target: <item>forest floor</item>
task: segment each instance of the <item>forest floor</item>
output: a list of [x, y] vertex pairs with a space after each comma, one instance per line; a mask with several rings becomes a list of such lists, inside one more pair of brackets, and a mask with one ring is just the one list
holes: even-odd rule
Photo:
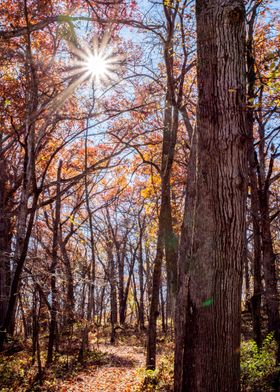
[[14, 351], [0, 356], [0, 392], [8, 392], [12, 391], [23, 392], [59, 392], [75, 392], [79, 391], [88, 392], [130, 392], [171, 391], [173, 373], [172, 356], [174, 345], [171, 340], [163, 335], [159, 337], [158, 358], [157, 356], [158, 369], [154, 372], [145, 370], [145, 350], [146, 335], [137, 331], [130, 331], [126, 330], [118, 334], [115, 345], [109, 344], [110, 336], [107, 331], [97, 338], [96, 334], [89, 334], [89, 351], [85, 352], [83, 363], [78, 358], [78, 339], [67, 342], [66, 338], [60, 345], [60, 353], [56, 355], [53, 365], [49, 367], [45, 367], [46, 350], [41, 349], [42, 374], [40, 383], [38, 379], [38, 372], [37, 361], [32, 365], [31, 347], [30, 342], [25, 342], [24, 346], [20, 346], [18, 351], [14, 346]]
[[138, 346], [118, 345], [119, 346], [99, 345], [98, 350], [104, 354], [106, 358], [106, 363], [103, 365], [91, 365], [80, 371], [76, 375], [72, 376], [68, 379], [59, 381], [58, 390], [64, 392], [68, 391], [101, 392], [130, 392], [135, 391], [140, 388], [141, 380], [139, 376], [139, 369], [144, 368], [145, 358], [144, 349]]
[[[33, 365], [32, 356], [32, 346], [30, 340], [24, 342], [16, 341], [4, 353], [0, 354], [0, 392], [114, 392], [171, 392], [173, 381], [173, 357], [174, 347], [173, 336], [158, 335], [157, 369], [155, 371], [145, 370], [146, 334], [128, 327], [123, 329], [117, 334], [115, 344], [110, 344], [110, 334], [108, 328], [90, 332], [89, 337], [89, 350], [84, 353], [83, 362], [80, 358], [79, 353], [81, 338], [81, 332], [60, 339], [59, 353], [55, 353], [54, 362], [50, 367], [46, 366], [46, 358], [47, 336], [42, 336], [40, 353], [42, 368], [41, 378], [38, 378], [38, 359]], [[260, 352], [252, 339], [243, 339], [241, 346], [241, 392], [280, 392], [280, 369], [275, 367], [277, 344], [270, 333], [264, 340], [262, 349]]]

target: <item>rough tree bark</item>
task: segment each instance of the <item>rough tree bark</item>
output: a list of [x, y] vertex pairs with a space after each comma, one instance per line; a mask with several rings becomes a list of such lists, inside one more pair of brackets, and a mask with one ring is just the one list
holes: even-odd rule
[[196, 0], [198, 67], [198, 102], [197, 127], [192, 145], [185, 214], [183, 223], [179, 264], [179, 291], [176, 312], [175, 387], [176, 392], [188, 392], [239, 391], [240, 311], [242, 276], [242, 261], [245, 255], [245, 219], [248, 169], [247, 153], [245, 59], [245, 13], [243, 0]]
[[[10, 262], [11, 243], [12, 235], [12, 224], [10, 210], [11, 206], [11, 202], [9, 199], [10, 195], [8, 187], [8, 179], [6, 167], [6, 162], [4, 157], [1, 157], [0, 160], [0, 327], [3, 325], [8, 306], [10, 283], [11, 279]], [[0, 155], [1, 153], [1, 135], [0, 137]]]

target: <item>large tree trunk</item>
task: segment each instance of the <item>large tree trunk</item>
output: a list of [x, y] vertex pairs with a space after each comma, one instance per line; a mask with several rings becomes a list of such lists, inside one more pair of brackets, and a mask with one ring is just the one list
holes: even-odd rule
[[181, 240], [179, 274], [180, 284], [176, 312], [175, 391], [205, 392], [224, 391], [232, 392], [239, 391], [240, 311], [242, 276], [242, 261], [245, 255], [245, 220], [247, 185], [247, 137], [245, 111], [245, 12], [242, 0], [196, 0], [198, 59], [198, 107], [196, 136], [193, 142], [187, 191], [186, 207]]

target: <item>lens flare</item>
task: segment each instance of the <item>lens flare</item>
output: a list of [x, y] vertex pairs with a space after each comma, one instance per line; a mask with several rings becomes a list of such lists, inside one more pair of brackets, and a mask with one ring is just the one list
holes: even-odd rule
[[62, 106], [69, 96], [72, 95], [75, 90], [85, 82], [89, 81], [94, 83], [94, 88], [100, 89], [98, 88], [106, 87], [111, 84], [116, 83], [119, 78], [119, 71], [123, 67], [125, 59], [124, 55], [116, 52], [113, 48], [109, 46], [109, 34], [105, 35], [100, 44], [96, 38], [91, 46], [84, 42], [81, 42], [79, 48], [69, 43], [70, 52], [72, 57], [67, 68], [67, 76], [66, 80], [70, 80], [67, 88], [63, 91], [53, 100], [49, 106], [51, 111], [55, 112], [58, 108]]
[[107, 62], [105, 57], [103, 57], [100, 55], [89, 55], [88, 59], [86, 61], [86, 66], [87, 70], [91, 73], [93, 77], [100, 78], [104, 77], [108, 72], [108, 62]]
[[81, 81], [89, 80], [94, 81], [97, 86], [106, 85], [113, 81], [113, 80], [117, 78], [118, 69], [122, 61], [121, 57], [117, 54], [110, 51], [109, 47], [101, 48], [97, 46], [90, 48], [87, 46], [85, 44], [83, 49], [72, 48], [74, 49], [72, 51], [75, 57], [71, 64], [69, 71], [69, 75], [73, 76], [78, 75]]

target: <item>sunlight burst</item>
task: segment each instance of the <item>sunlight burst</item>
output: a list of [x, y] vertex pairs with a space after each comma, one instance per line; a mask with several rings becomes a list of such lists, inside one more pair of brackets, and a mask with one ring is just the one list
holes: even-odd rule
[[105, 87], [116, 82], [119, 78], [120, 74], [119, 69], [121, 69], [125, 59], [123, 54], [117, 53], [110, 48], [109, 44], [109, 35], [105, 33], [105, 35], [100, 43], [95, 39], [91, 48], [86, 42], [81, 42], [81, 46], [79, 48], [70, 44], [72, 58], [67, 69], [68, 78], [70, 82], [67, 88], [63, 91], [51, 102], [50, 107], [52, 111], [56, 111], [66, 101], [68, 97], [72, 95], [74, 91], [86, 81], [93, 83], [95, 88]]
[[88, 80], [94, 81], [95, 84], [100, 85], [106, 85], [116, 79], [117, 75], [117, 71], [120, 65], [121, 59], [119, 55], [117, 55], [110, 51], [109, 47], [99, 47], [98, 45], [94, 45], [93, 50], [86, 45], [85, 44], [83, 50], [75, 48], [72, 50], [76, 58], [72, 63], [72, 66], [70, 70], [70, 75], [75, 75], [79, 76], [81, 82]]
[[100, 55], [90, 55], [87, 60], [86, 62], [86, 66], [93, 76], [94, 77], [101, 78], [106, 75], [106, 74], [108, 71], [108, 64], [105, 57], [104, 57]]

